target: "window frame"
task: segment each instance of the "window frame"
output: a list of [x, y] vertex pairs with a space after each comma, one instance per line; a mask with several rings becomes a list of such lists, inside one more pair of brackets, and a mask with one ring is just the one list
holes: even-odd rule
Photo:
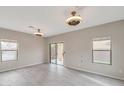
[[[92, 40], [92, 63], [101, 64], [108, 65], [112, 65], [112, 41], [111, 37], [102, 37], [100, 38], [96, 38]], [[93, 52], [96, 51], [110, 51], [110, 60], [109, 64], [105, 63], [95, 62], [94, 60], [94, 56]], [[93, 49], [93, 45], [94, 41], [104, 41], [105, 40], [110, 40], [110, 50], [95, 50]]]
[[[0, 39], [0, 62], [14, 62], [18, 61], [18, 43], [17, 40], [12, 40], [4, 39]], [[3, 61], [2, 58], [2, 52], [5, 51], [16, 51], [16, 60], [11, 60]], [[13, 50], [15, 49], [6, 49], [2, 50], [1, 48], [1, 44], [2, 40], [4, 42], [9, 42], [16, 43], [17, 45], [17, 49]]]

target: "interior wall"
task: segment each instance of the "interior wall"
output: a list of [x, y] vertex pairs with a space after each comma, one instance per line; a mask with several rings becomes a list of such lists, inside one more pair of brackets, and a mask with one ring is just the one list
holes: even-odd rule
[[[105, 24], [97, 26], [84, 29], [77, 31], [67, 33], [55, 36], [49, 37], [47, 38], [48, 44], [53, 43], [60, 42], [64, 41], [64, 50], [66, 53], [64, 57], [64, 65], [68, 67], [75, 68], [73, 69], [85, 70], [91, 72], [98, 73], [100, 74], [109, 76], [121, 79], [124, 79], [124, 20], [120, 20], [122, 21], [118, 21]], [[111, 36], [112, 44], [112, 65], [108, 65], [95, 63], [92, 62], [92, 40], [93, 38], [102, 37], [106, 37]]]
[[18, 44], [18, 59], [17, 61], [5, 62], [0, 62], [0, 72], [4, 71], [18, 68], [32, 65], [43, 63], [47, 61], [46, 52], [46, 43], [45, 38], [41, 37], [39, 37], [29, 34], [19, 32], [6, 29], [0, 28], [0, 39], [16, 40], [17, 40]]

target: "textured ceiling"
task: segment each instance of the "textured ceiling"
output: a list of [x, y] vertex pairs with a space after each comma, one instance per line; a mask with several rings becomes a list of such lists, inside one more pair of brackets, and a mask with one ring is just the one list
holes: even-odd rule
[[[45, 38], [46, 37], [55, 35], [59, 34], [73, 31], [93, 26], [111, 22], [124, 19], [124, 7], [122, 6], [110, 6], [112, 7], [106, 6], [96, 6], [74, 7], [70, 6], [72, 7], [60, 6], [62, 7], [57, 6], [53, 7], [45, 6], [30, 6], [26, 7], [22, 6], [18, 6], [8, 7], [6, 6], [2, 7], [1, 5], [0, 10], [0, 27], [22, 32], [33, 34], [34, 32], [35, 31], [27, 27], [31, 25], [37, 27], [35, 28], [40, 28], [42, 33], [44, 33]], [[69, 26], [65, 23], [66, 18], [71, 15], [70, 14], [70, 12], [74, 9], [76, 9], [78, 14], [80, 14], [83, 19], [82, 23], [77, 26], [73, 27]]]

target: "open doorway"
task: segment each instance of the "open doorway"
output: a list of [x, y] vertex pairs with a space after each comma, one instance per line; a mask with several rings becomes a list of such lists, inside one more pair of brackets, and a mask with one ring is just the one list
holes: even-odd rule
[[62, 42], [60, 43], [51, 43], [50, 46], [50, 63], [61, 65], [63, 65], [64, 57], [63, 52], [64, 54], [64, 43]]

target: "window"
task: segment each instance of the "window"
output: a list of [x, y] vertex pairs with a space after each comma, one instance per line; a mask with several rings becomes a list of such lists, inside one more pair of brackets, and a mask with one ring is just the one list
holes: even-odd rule
[[17, 47], [17, 41], [9, 40], [1, 40], [0, 42], [0, 46], [1, 60], [2, 62], [11, 61], [16, 61], [17, 60], [17, 56], [18, 48], [17, 49], [18, 45]]
[[111, 41], [110, 37], [107, 37], [103, 38], [99, 38], [93, 39], [93, 48], [92, 52], [93, 56], [93, 62], [96, 63], [110, 64], [111, 64]]

